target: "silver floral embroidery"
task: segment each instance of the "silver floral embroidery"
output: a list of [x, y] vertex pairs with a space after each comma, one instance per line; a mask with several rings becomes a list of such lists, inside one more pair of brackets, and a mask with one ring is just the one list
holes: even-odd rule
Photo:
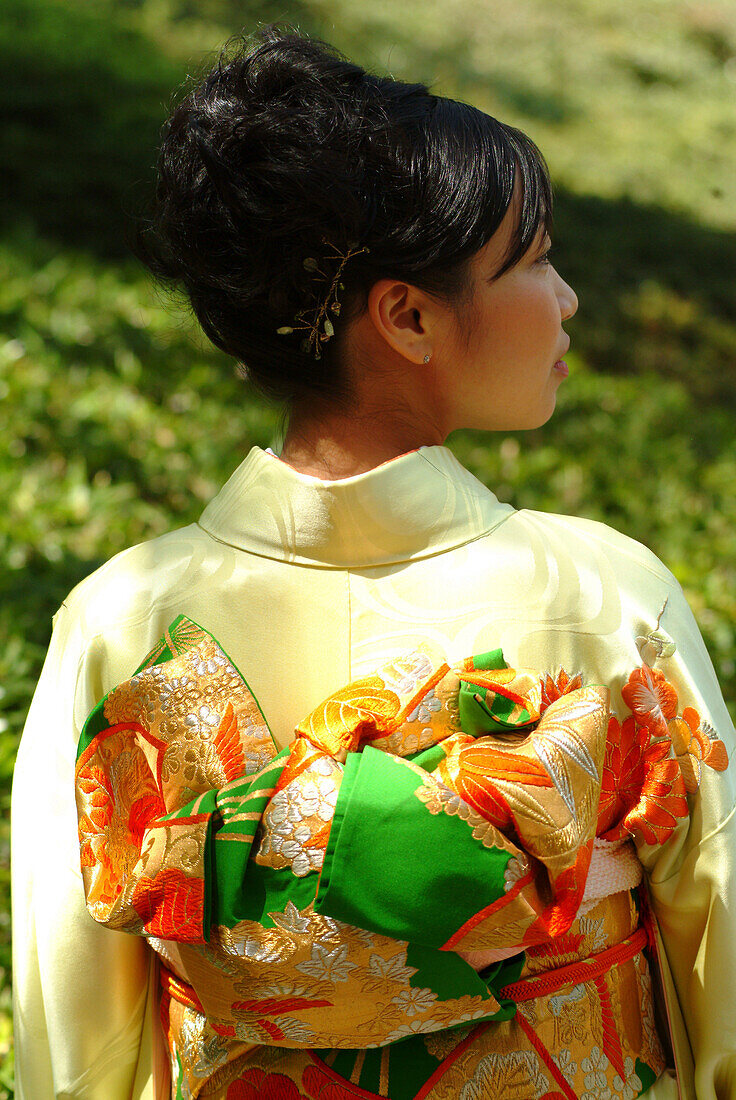
[[[528, 1096], [530, 1100], [537, 1100], [549, 1090], [548, 1080], [536, 1052], [532, 1051], [510, 1051], [502, 1054], [494, 1052], [487, 1055], [479, 1061], [470, 1080], [464, 1085], [459, 1095], [459, 1100], [485, 1100], [490, 1096], [501, 1096], [505, 1094], [507, 1085], [511, 1084], [516, 1085], [515, 1094]], [[528, 1080], [524, 1093], [518, 1091], [520, 1073], [525, 1074]], [[527, 1091], [531, 1087], [533, 1092]]]
[[504, 871], [504, 889], [506, 893], [521, 879], [529, 873], [529, 861], [527, 857], [523, 852], [518, 855], [511, 858], [508, 862]]
[[303, 916], [292, 901], [289, 900], [284, 911], [280, 913], [275, 912], [267, 914], [278, 927], [289, 934], [295, 935], [309, 933], [310, 923], [309, 919]]
[[401, 696], [411, 695], [415, 691], [421, 680], [430, 675], [433, 667], [429, 657], [420, 653], [415, 653], [396, 661], [394, 665], [395, 675], [391, 676], [386, 669], [381, 670], [386, 687]]
[[406, 717], [406, 722], [418, 722], [425, 723], [431, 721], [432, 714], [441, 711], [441, 701], [437, 698], [434, 688], [431, 688], [410, 714]]
[[209, 741], [216, 733], [221, 721], [221, 715], [205, 703], [194, 711], [187, 714], [184, 719], [184, 735], [189, 740], [196, 740]]
[[356, 969], [356, 964], [351, 963], [347, 960], [348, 946], [346, 945], [329, 950], [319, 943], [313, 945], [311, 959], [296, 965], [296, 969], [310, 977], [335, 984], [335, 983], [348, 980], [349, 971]]
[[394, 981], [402, 984], [409, 981], [416, 972], [416, 968], [403, 965], [407, 954], [403, 952], [386, 959], [378, 955], [371, 955], [369, 961], [369, 974], [383, 981], [387, 980]]
[[581, 1065], [584, 1075], [584, 1083], [586, 1090], [581, 1100], [611, 1100], [611, 1092], [607, 1084], [607, 1072], [609, 1065], [608, 1059], [596, 1044], [591, 1049], [589, 1056], [581, 1061]]
[[425, 804], [432, 814], [446, 813], [451, 816], [457, 816], [471, 827], [473, 837], [481, 841], [484, 847], [505, 847], [503, 838], [493, 824], [485, 819], [457, 794], [444, 784], [432, 777], [427, 777], [422, 785], [415, 790], [416, 797]]
[[640, 1094], [643, 1086], [641, 1080], [634, 1070], [634, 1061], [632, 1057], [626, 1056], [624, 1063], [625, 1078], [623, 1080], [620, 1075], [615, 1075], [613, 1083], [614, 1087], [622, 1100], [632, 1100]]
[[338, 794], [334, 765], [331, 760], [316, 761], [312, 769], [313, 777], [305, 781], [299, 776], [273, 796], [263, 816], [261, 841], [258, 853], [268, 863], [268, 857], [276, 856], [289, 865], [296, 876], [302, 877], [321, 868], [324, 860], [324, 848], [309, 845], [314, 830], [305, 822], [314, 818], [326, 824], [333, 816]]
[[430, 989], [424, 988], [410, 988], [401, 991], [398, 995], [392, 998], [392, 1003], [397, 1004], [400, 1010], [410, 1017], [428, 1011], [437, 1000], [437, 994]]
[[195, 674], [202, 677], [211, 676], [222, 671], [234, 673], [235, 671], [222, 653], [216, 651], [208, 653], [206, 647], [203, 651], [199, 648], [192, 651], [188, 659], [188, 664]]
[[554, 1016], [560, 1016], [565, 1008], [585, 998], [586, 994], [586, 990], [585, 985], [581, 983], [573, 987], [569, 992], [556, 995], [551, 997], [549, 1002], [550, 1008]]
[[566, 1048], [561, 1050], [557, 1056], [553, 1055], [553, 1059], [563, 1075], [571, 1085], [578, 1071], [578, 1065], [572, 1058], [570, 1050]]

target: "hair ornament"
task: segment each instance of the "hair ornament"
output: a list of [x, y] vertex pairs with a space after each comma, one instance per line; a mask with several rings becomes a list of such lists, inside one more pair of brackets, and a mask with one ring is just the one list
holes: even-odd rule
[[333, 254], [323, 257], [319, 261], [313, 257], [306, 257], [303, 262], [304, 269], [321, 281], [329, 279], [329, 273], [321, 270], [320, 263], [329, 265], [339, 258], [340, 262], [335, 274], [331, 279], [326, 296], [318, 299], [315, 305], [299, 311], [294, 318], [296, 324], [280, 327], [276, 330], [278, 335], [289, 335], [297, 331], [304, 331], [309, 334], [302, 339], [301, 350], [306, 353], [313, 352], [315, 359], [321, 359], [320, 346], [334, 335], [334, 325], [330, 314], [336, 317], [340, 312], [339, 292], [345, 289], [341, 276], [346, 264], [353, 256], [371, 251], [366, 247], [360, 247], [354, 242], [349, 242], [347, 250], [344, 254], [326, 238], [322, 238], [322, 242], [333, 250]]

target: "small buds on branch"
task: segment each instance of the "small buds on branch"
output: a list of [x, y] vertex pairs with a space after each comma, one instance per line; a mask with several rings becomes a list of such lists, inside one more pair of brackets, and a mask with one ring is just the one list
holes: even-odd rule
[[[322, 242], [333, 250], [333, 254], [321, 258], [322, 263], [329, 264], [339, 258], [340, 262], [324, 299], [318, 300], [315, 306], [301, 310], [295, 316], [295, 322], [304, 322], [279, 327], [276, 331], [278, 335], [290, 335], [297, 331], [306, 331], [309, 335], [303, 339], [300, 346], [305, 353], [313, 352], [316, 360], [321, 358], [320, 345], [334, 336], [335, 329], [330, 314], [336, 317], [340, 314], [341, 305], [338, 299], [338, 293], [346, 288], [341, 279], [342, 273], [349, 259], [356, 255], [371, 251], [366, 247], [360, 247], [354, 242], [348, 243], [348, 251], [344, 253], [324, 237]], [[304, 258], [303, 265], [305, 270], [322, 279], [330, 277], [321, 270], [318, 260], [312, 256]]]

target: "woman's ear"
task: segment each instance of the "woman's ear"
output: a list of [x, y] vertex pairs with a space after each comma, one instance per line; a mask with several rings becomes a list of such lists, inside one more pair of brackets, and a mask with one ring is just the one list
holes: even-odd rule
[[368, 297], [368, 313], [374, 327], [381, 337], [400, 355], [411, 362], [417, 364], [428, 361], [426, 357], [432, 355], [432, 345], [437, 336], [435, 331], [439, 318], [440, 306], [427, 295], [410, 284], [390, 279], [378, 280], [371, 288]]

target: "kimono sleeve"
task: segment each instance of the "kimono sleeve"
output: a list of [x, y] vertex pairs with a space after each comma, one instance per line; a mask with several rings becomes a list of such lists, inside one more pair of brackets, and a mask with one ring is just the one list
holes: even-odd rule
[[682, 592], [674, 577], [654, 646], [660, 653], [651, 662], [677, 694], [667, 701], [678, 717], [668, 719], [673, 745], [685, 782], [690, 813], [668, 843], [654, 849], [640, 843], [638, 852], [647, 872], [650, 892], [672, 981], [685, 1026], [694, 1064], [694, 1095], [705, 1100], [736, 1097], [736, 1015], [733, 1003], [736, 976], [736, 750], [733, 727], [710, 660], [694, 618]]
[[14, 776], [12, 798], [12, 855], [14, 1010], [16, 1053], [16, 1096], [21, 1100], [50, 1100], [58, 1096], [91, 1100], [149, 1100], [152, 1096], [150, 1043], [154, 1012], [151, 975], [153, 955], [145, 942], [95, 924], [87, 911], [81, 877], [74, 788], [74, 762], [79, 731], [75, 719], [75, 699], [95, 691], [88, 683], [96, 677], [95, 641], [87, 642], [73, 612], [63, 605], [54, 618], [53, 636], [22, 735]]

